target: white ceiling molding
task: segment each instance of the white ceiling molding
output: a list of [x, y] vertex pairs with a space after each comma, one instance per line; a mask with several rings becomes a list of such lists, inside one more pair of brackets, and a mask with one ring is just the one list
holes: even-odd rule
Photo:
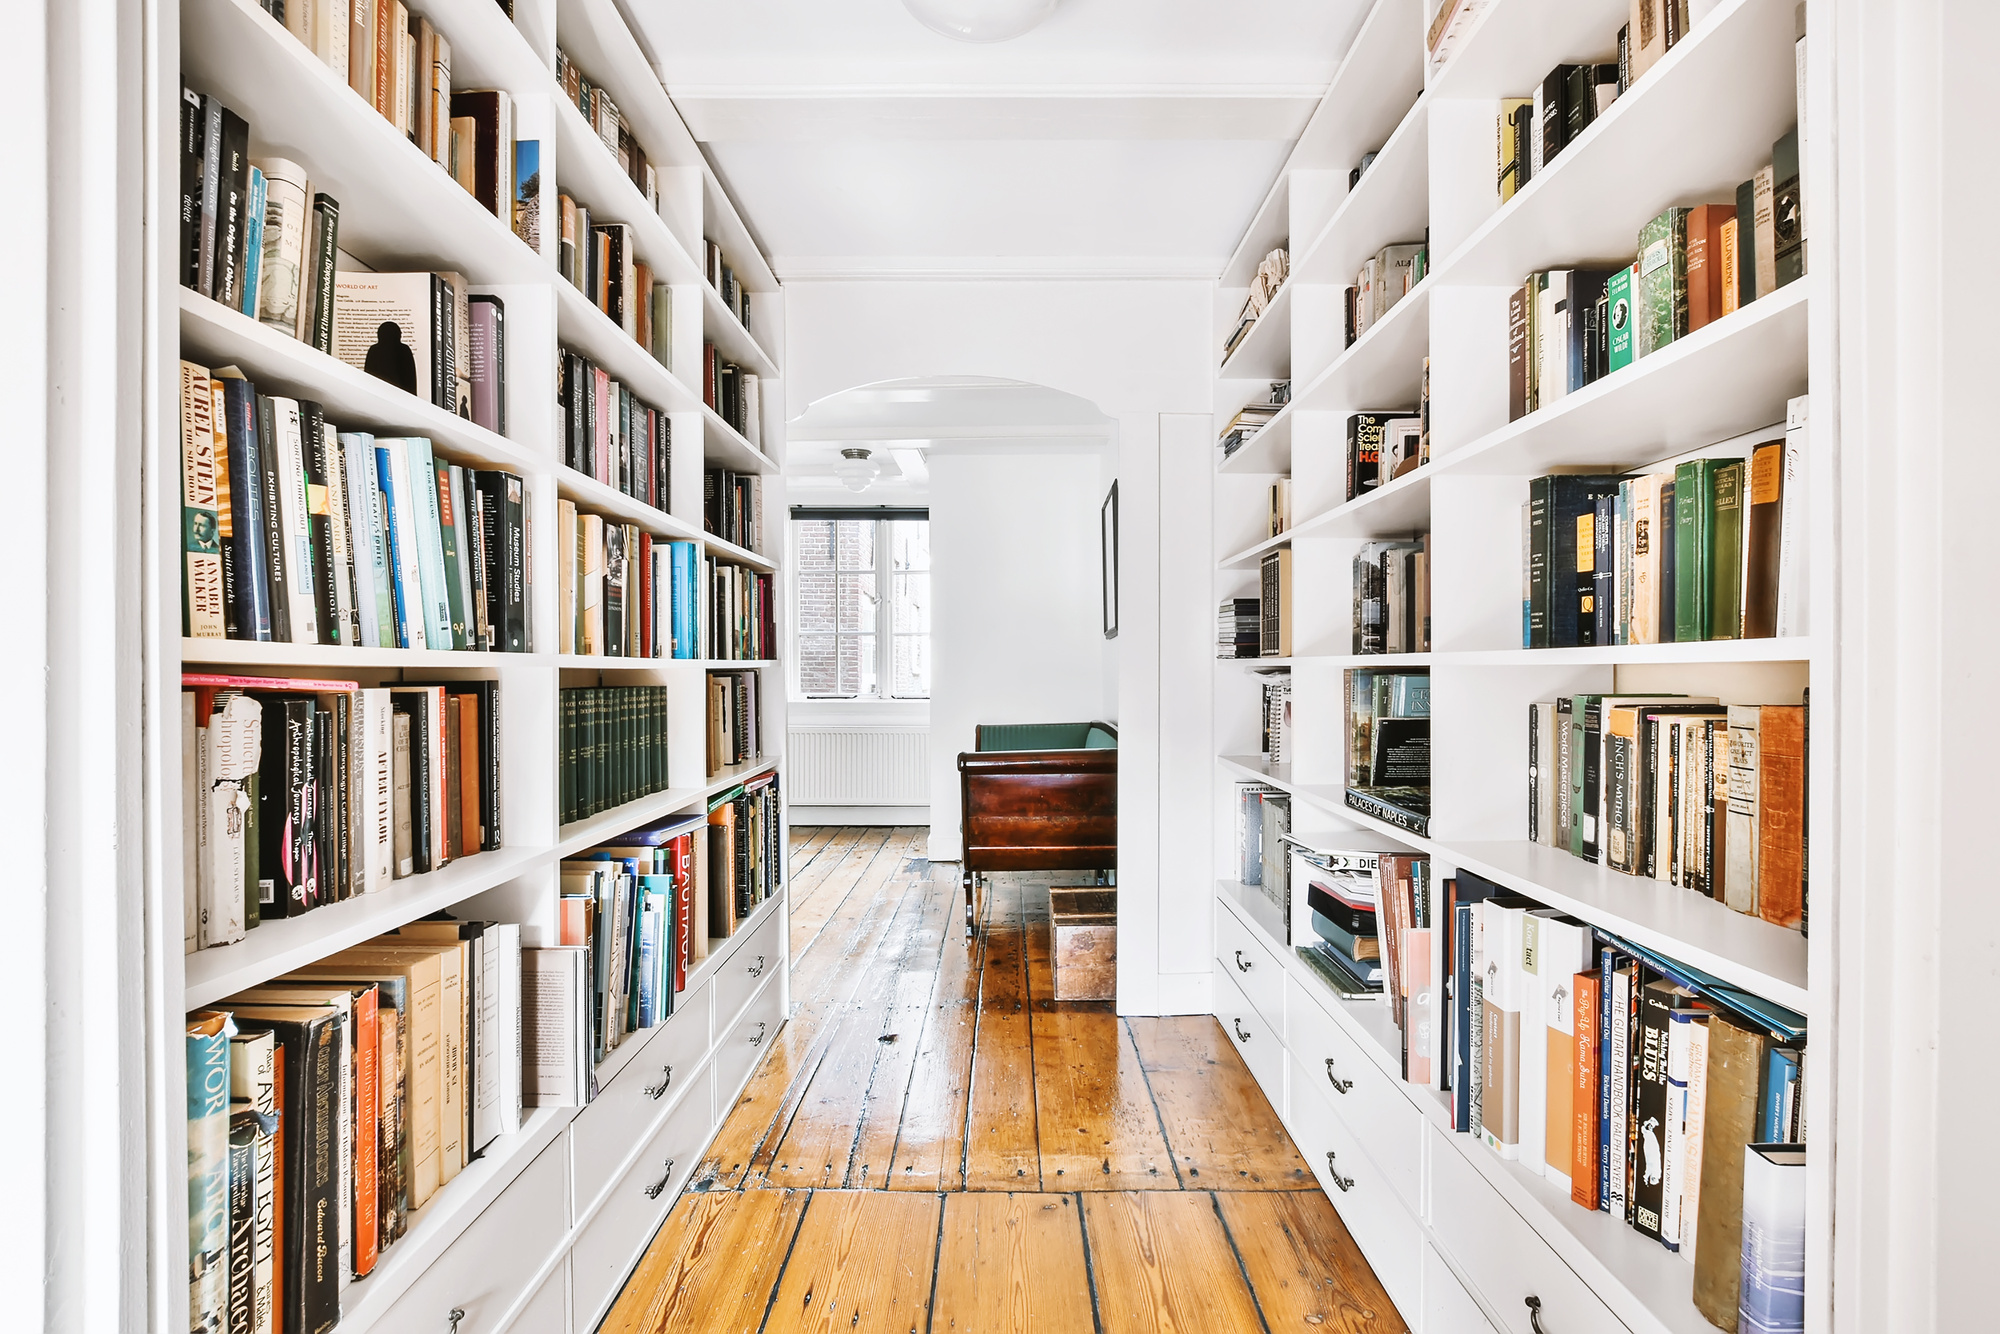
[[893, 281], [929, 282], [1050, 281], [1211, 281], [1219, 275], [1227, 258], [1219, 256], [858, 256], [772, 256], [770, 263], [783, 282], [860, 282]]
[[1324, 89], [1157, 87], [879, 88], [721, 87], [676, 89], [674, 100], [696, 138], [706, 143], [759, 142], [823, 143], [854, 139], [885, 141], [1291, 141], [1299, 137]]

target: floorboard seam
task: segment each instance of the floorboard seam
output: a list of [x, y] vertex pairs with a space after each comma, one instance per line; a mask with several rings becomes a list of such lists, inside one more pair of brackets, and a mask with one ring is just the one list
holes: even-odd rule
[[1073, 1192], [1082, 1243], [1086, 1277], [1095, 1334], [1103, 1334], [1103, 1323], [1099, 1305], [1099, 1297], [1095, 1276], [1095, 1266], [1089, 1239], [1082, 1191]]
[[937, 1232], [934, 1244], [933, 1266], [930, 1293], [927, 1302], [925, 1328], [926, 1334], [933, 1330], [935, 1323], [935, 1305], [941, 1261], [942, 1241], [945, 1224], [944, 1216], [946, 1201], [944, 1195], [941, 1191], [937, 1196], [939, 1207]]
[[1212, 1190], [1207, 1192], [1210, 1197], [1211, 1206], [1237, 1264], [1238, 1269], [1263, 1329], [1270, 1334], [1270, 1326], [1236, 1240], [1222, 1211], [1216, 1193]]
[[792, 1235], [787, 1244], [785, 1253], [772, 1280], [770, 1292], [763, 1315], [758, 1327], [758, 1334], [762, 1334], [768, 1325], [786, 1271], [802, 1230], [805, 1218], [813, 1202], [813, 1192], [807, 1190], [805, 1203], [802, 1207]]
[[1148, 1094], [1148, 1100], [1154, 1110], [1175, 1176], [1178, 1189], [1185, 1190], [1187, 1186], [1178, 1161], [1179, 1156], [1171, 1137], [1164, 1115], [1158, 1103], [1143, 1056], [1138, 1049], [1136, 1035], [1132, 1032], [1128, 1017], [1119, 1016], [1120, 1027], [1126, 1039], [1132, 1041], [1134, 1053]]
[[1020, 934], [1020, 983], [1028, 1032], [1029, 1076], [1038, 1191], [1045, 1189], [1045, 1173], [1042, 1142], [1040, 1136], [1040, 1088], [1037, 1074], [1035, 1037], [1033, 1020], [1035, 1000], [1032, 993], [1027, 922], [1023, 911], [1018, 927]]

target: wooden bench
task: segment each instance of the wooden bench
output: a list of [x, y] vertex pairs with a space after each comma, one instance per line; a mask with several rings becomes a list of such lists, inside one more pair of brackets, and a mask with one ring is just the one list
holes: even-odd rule
[[1031, 870], [1115, 871], [1117, 848], [1117, 734], [1109, 723], [980, 725], [975, 732], [975, 751], [960, 753], [963, 871], [968, 933], [977, 927], [977, 893], [989, 872]]

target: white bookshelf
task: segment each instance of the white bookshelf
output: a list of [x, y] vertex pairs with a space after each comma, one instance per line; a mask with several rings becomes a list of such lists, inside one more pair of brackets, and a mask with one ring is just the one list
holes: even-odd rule
[[[1811, 250], [1809, 276], [1534, 414], [1507, 420], [1507, 296], [1529, 271], [1631, 255], [1640, 227], [1667, 206], [1730, 198], [1797, 118], [1793, 0], [1726, 0], [1506, 205], [1494, 185], [1498, 99], [1528, 94], [1557, 62], [1613, 58], [1625, 0], [1488, 0], [1442, 70], [1425, 75], [1423, 0], [1379, 0], [1220, 279], [1215, 308], [1216, 434], [1242, 405], [1266, 401], [1269, 379], [1291, 378], [1291, 405], [1215, 470], [1213, 600], [1257, 595], [1259, 559], [1280, 547], [1292, 552], [1291, 656], [1217, 661], [1213, 678], [1218, 1018], [1242, 1025], [1244, 1054], [1413, 1330], [1459, 1334], [1476, 1313], [1497, 1330], [1533, 1334], [1525, 1296], [1542, 1294], [1547, 1330], [1622, 1328], [1645, 1334], [1693, 1334], [1711, 1328], [1691, 1303], [1692, 1266], [1608, 1215], [1580, 1210], [1557, 1185], [1452, 1130], [1445, 1094], [1401, 1082], [1400, 1037], [1381, 1001], [1342, 999], [1290, 950], [1276, 909], [1234, 878], [1234, 785], [1262, 781], [1292, 794], [1293, 829], [1428, 854], [1437, 877], [1473, 872], [1810, 1017], [1812, 1049], [1833, 1052], [1830, 953], [1820, 942], [1662, 883], [1630, 877], [1526, 841], [1526, 705], [1556, 695], [1618, 688], [1712, 694], [1732, 703], [1796, 703], [1807, 686], [1829, 682], [1837, 652], [1831, 580], [1814, 573], [1808, 633], [1794, 638], [1533, 650], [1520, 648], [1520, 512], [1530, 478], [1556, 470], [1628, 470], [1706, 454], [1737, 456], [1782, 432], [1787, 400], [1813, 389], [1808, 545], [1814, 571], [1832, 568], [1834, 493], [1832, 247]], [[1343, 673], [1426, 667], [1432, 690], [1432, 815], [1422, 838], [1345, 807]], [[1354, 656], [1351, 651], [1351, 562], [1362, 541], [1432, 532], [1432, 645], [1426, 654]], [[1345, 418], [1353, 411], [1415, 407], [1430, 357], [1431, 462], [1352, 501], [1345, 499]], [[1352, 346], [1342, 347], [1342, 289], [1381, 246], [1429, 237], [1428, 275]], [[1259, 258], [1280, 243], [1291, 249], [1290, 276], [1277, 302], [1227, 361], [1220, 352]], [[1812, 747], [1810, 884], [1831, 883], [1833, 745]], [[1262, 673], [1289, 669], [1295, 722], [1283, 765], [1257, 754]], [[1831, 211], [1827, 146], [1803, 136], [1807, 228]], [[1347, 1093], [1321, 1083], [1313, 1045], [1319, 1037], [1366, 1066]], [[1292, 527], [1266, 537], [1266, 488], [1275, 475], [1292, 479]], [[1838, 702], [1831, 685], [1813, 691], [1813, 739], [1839, 735]], [[1812, 1217], [1829, 1219], [1830, 1155], [1821, 1147], [1810, 1172]], [[1824, 1226], [1809, 1261], [1809, 1292], [1826, 1293]], [[1808, 1090], [1816, 1134], [1832, 1096], [1824, 1086]], [[1350, 190], [1348, 170], [1379, 149], [1369, 172]], [[1258, 1033], [1275, 1034], [1282, 1053], [1258, 1052]]]
[[[236, 944], [164, 958], [149, 1028], [165, 1090], [155, 1109], [153, 1188], [167, 1201], [186, 1198], [182, 1015], [440, 909], [519, 923], [529, 946], [555, 940], [558, 861], [637, 825], [705, 807], [718, 793], [784, 764], [783, 662], [589, 657], [559, 651], [554, 540], [557, 499], [759, 572], [781, 574], [784, 293], [613, 0], [515, 0], [513, 19], [493, 0], [427, 0], [415, 6], [451, 43], [454, 88], [504, 88], [513, 100], [516, 138], [540, 141], [542, 243], [538, 252], [482, 207], [252, 0], [156, 0], [159, 40], [148, 56], [150, 298], [156, 311], [147, 412], [147, 564], [169, 613], [147, 629], [150, 752], [178, 758], [181, 671], [359, 680], [490, 679], [501, 684], [501, 846], [364, 896], [261, 925]], [[425, 437], [450, 461], [519, 473], [527, 488], [531, 653], [499, 654], [181, 639], [178, 630], [178, 359], [237, 366], [262, 392], [316, 399], [340, 428]], [[343, 1293], [340, 1334], [445, 1327], [460, 1307], [459, 1334], [592, 1330], [674, 1198], [789, 1003], [785, 890], [709, 946], [668, 1022], [632, 1036], [598, 1068], [599, 1096], [585, 1108], [529, 1108], [521, 1131], [502, 1137], [426, 1205], [372, 1273]], [[340, 205], [340, 247], [372, 268], [454, 270], [506, 302], [506, 434], [473, 425], [179, 286], [177, 129], [182, 86], [216, 96], [250, 123], [252, 156], [290, 156]], [[569, 825], [558, 823], [558, 690], [600, 683], [666, 687], [669, 788]], [[566, 467], [553, 371], [560, 346], [587, 356], [670, 420], [673, 451], [663, 511]], [[632, 224], [640, 256], [673, 291], [670, 370], [557, 275], [558, 193], [579, 198], [598, 220]], [[762, 671], [762, 758], [710, 774], [706, 764], [706, 673], [739, 667]], [[556, 45], [610, 93], [656, 168], [660, 205], [652, 209], [555, 83]], [[748, 550], [703, 531], [703, 469], [722, 468], [764, 477], [764, 552]], [[162, 840], [147, 912], [170, 924], [181, 916], [179, 768], [169, 763], [148, 787], [148, 822]], [[703, 344], [760, 377], [762, 441], [748, 440], [702, 402]], [[169, 1204], [151, 1214], [155, 1311], [185, 1312], [187, 1238], [183, 1207]], [[703, 238], [717, 240], [753, 303], [748, 329], [703, 277]], [[603, 1229], [589, 1235], [590, 1266], [571, 1268], [593, 1222], [615, 1216], [620, 1252], [607, 1258]], [[676, 1162], [668, 1191], [637, 1199], [658, 1177], [661, 1145]], [[678, 1071], [660, 1098], [640, 1091], [664, 1060]], [[610, 1168], [575, 1145], [622, 1144]]]

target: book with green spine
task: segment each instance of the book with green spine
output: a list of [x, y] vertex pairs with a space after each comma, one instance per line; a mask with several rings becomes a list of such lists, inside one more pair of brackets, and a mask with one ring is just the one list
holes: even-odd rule
[[1671, 207], [1646, 225], [1639, 233], [1637, 275], [1635, 283], [1635, 360], [1660, 350], [1688, 332], [1687, 241], [1687, 207]]
[[1635, 309], [1633, 285], [1634, 267], [1629, 265], [1613, 271], [1607, 279], [1605, 291], [1607, 314], [1607, 374], [1629, 366], [1634, 359], [1633, 325]]
[[1677, 642], [1703, 641], [1710, 637], [1713, 579], [1714, 471], [1718, 460], [1699, 459], [1677, 465], [1675, 477], [1675, 638]]
[[1717, 639], [1740, 639], [1743, 586], [1742, 542], [1744, 531], [1744, 465], [1742, 460], [1716, 460], [1713, 472], [1712, 548], [1710, 606], [1710, 637]]
[[434, 456], [432, 462], [437, 488], [445, 602], [449, 609], [451, 649], [464, 650], [467, 646], [467, 612], [461, 579], [461, 558], [458, 537], [460, 527], [455, 506], [462, 503], [462, 490], [452, 486], [452, 465]]

